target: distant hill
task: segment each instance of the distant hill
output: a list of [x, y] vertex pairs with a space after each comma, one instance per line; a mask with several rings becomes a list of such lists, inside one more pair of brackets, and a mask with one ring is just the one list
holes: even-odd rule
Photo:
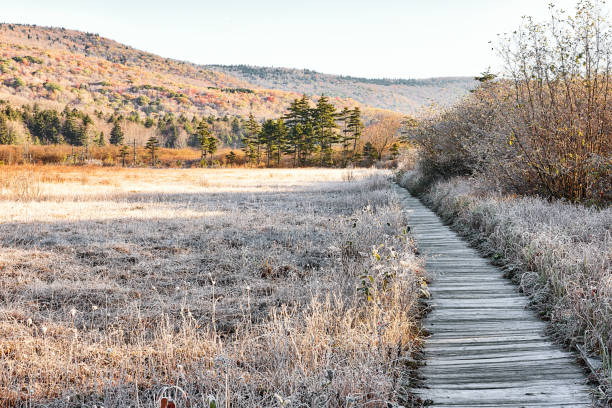
[[[166, 58], [139, 50], [95, 34], [60, 28], [13, 24], [0, 24], [0, 108], [31, 106], [23, 111], [46, 109], [64, 113], [63, 118], [68, 118], [67, 111], [79, 111], [74, 117], [92, 123], [83, 127], [87, 132], [75, 133], [78, 143], [96, 140], [102, 131], [107, 139], [115, 123], [120, 121], [127, 139], [143, 144], [149, 136], [162, 134], [164, 144], [169, 147], [187, 145], [196, 121], [206, 118], [216, 135], [227, 145], [238, 146], [247, 118], [251, 113], [259, 120], [279, 117], [284, 114], [292, 101], [305, 93], [315, 97], [325, 93], [337, 109], [360, 107], [366, 127], [384, 117], [395, 117], [414, 112], [424, 104], [434, 103], [447, 105], [468, 92], [474, 81], [468, 78], [435, 78], [424, 80], [369, 79], [328, 75], [306, 70], [241, 66], [224, 67], [216, 65], [206, 66]], [[31, 131], [11, 123], [12, 140], [30, 140]]]
[[[247, 117], [251, 112], [258, 118], [278, 116], [283, 113], [291, 101], [301, 95], [294, 92], [266, 88], [218, 71], [211, 70], [201, 65], [165, 58], [127, 46], [95, 34], [60, 28], [13, 24], [0, 24], [0, 99], [6, 99], [14, 103], [37, 103], [63, 109], [64, 105], [90, 111], [95, 110], [119, 113], [124, 115], [157, 116], [167, 113], [217, 117], [234, 116]], [[340, 98], [330, 95], [337, 106], [351, 106], [360, 105], [368, 112], [367, 106], [346, 98]]]
[[413, 113], [424, 106], [432, 103], [443, 106], [447, 106], [455, 102], [476, 86], [476, 81], [470, 77], [447, 77], [423, 79], [373, 79], [325, 74], [306, 69], [275, 68], [244, 65], [206, 65], [208, 69], [237, 78], [264, 88], [279, 89], [292, 92], [312, 94], [323, 94], [347, 98], [351, 98], [365, 105], [406, 113]]

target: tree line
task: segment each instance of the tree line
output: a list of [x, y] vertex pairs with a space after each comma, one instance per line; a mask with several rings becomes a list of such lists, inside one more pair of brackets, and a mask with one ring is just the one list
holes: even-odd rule
[[[12, 121], [22, 122], [26, 141], [35, 144], [69, 144], [75, 146], [97, 145], [102, 146], [107, 144], [123, 146], [126, 142], [122, 125], [129, 121], [141, 125], [146, 129], [155, 128], [145, 145], [151, 152], [152, 163], [155, 163], [155, 149], [159, 147], [179, 147], [179, 137], [186, 134], [185, 145], [200, 149], [202, 164], [207, 163], [222, 145], [243, 149], [245, 156], [245, 162], [250, 165], [280, 166], [282, 162], [295, 166], [344, 166], [365, 160], [370, 163], [378, 158], [376, 149], [370, 144], [366, 143], [362, 150], [358, 151], [358, 142], [362, 135], [364, 127], [359, 107], [338, 109], [332, 104], [327, 96], [322, 95], [314, 103], [306, 94], [292, 102], [283, 116], [277, 118], [257, 121], [251, 113], [247, 121], [239, 117], [229, 118], [175, 116], [169, 112], [155, 119], [150, 117], [145, 119], [113, 113], [106, 115], [99, 111], [94, 111], [93, 115], [66, 106], [64, 110], [43, 109], [36, 105], [25, 105], [16, 109], [6, 102], [0, 103], [0, 144], [19, 144], [18, 136], [8, 124]], [[112, 125], [108, 137], [96, 127], [95, 119]], [[231, 161], [236, 161], [236, 155], [232, 150]]]
[[[256, 165], [264, 161], [267, 166], [273, 164], [280, 165], [283, 155], [291, 160], [294, 166], [318, 165], [323, 166], [342, 165], [361, 160], [362, 156], [357, 150], [357, 142], [361, 136], [364, 128], [359, 107], [351, 109], [346, 107], [339, 112], [325, 95], [321, 96], [313, 107], [306, 94], [291, 103], [286, 114], [279, 118], [265, 120], [261, 125], [251, 114], [245, 126], [245, 133], [243, 137], [243, 149], [248, 163]], [[341, 158], [334, 157], [334, 147], [339, 147], [341, 152]]]
[[[183, 114], [176, 116], [170, 112], [156, 118], [148, 117], [143, 119], [133, 112], [127, 116], [117, 113], [106, 114], [96, 110], [92, 115], [74, 108], [67, 107], [62, 111], [40, 108], [37, 104], [15, 107], [4, 101], [0, 101], [0, 144], [17, 144], [26, 142], [34, 144], [47, 145], [67, 144], [75, 146], [97, 145], [102, 146], [108, 144], [121, 146], [124, 142], [124, 126], [129, 122], [142, 127], [143, 133], [153, 127], [162, 147], [177, 148], [186, 146], [199, 147], [201, 142], [194, 135], [203, 120], [215, 135], [220, 144], [238, 148], [240, 147], [246, 121], [239, 117], [216, 117], [210, 116], [202, 118], [195, 116], [188, 118]], [[99, 128], [99, 122], [106, 122], [113, 127], [107, 136]], [[23, 125], [18, 132], [10, 122]], [[98, 126], [94, 120], [97, 118]]]

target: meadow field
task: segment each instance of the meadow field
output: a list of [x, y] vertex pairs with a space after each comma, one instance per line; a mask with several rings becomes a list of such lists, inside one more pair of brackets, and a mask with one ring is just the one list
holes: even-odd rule
[[406, 391], [411, 355], [418, 345], [418, 300], [425, 284], [404, 213], [390, 187], [390, 173], [380, 170], [288, 169], [131, 169], [104, 167], [2, 166], [0, 173], [0, 362], [0, 406], [66, 407], [89, 406], [122, 407], [154, 407], [162, 396], [172, 397], [182, 406], [387, 406], [409, 400]]

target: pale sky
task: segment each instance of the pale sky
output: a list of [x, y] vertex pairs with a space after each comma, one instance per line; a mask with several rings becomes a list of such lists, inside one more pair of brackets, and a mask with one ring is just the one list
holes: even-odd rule
[[[160, 0], [0, 0], [0, 20], [6, 22], [58, 26], [96, 33], [128, 45], [163, 56], [203, 64], [240, 64], [313, 69], [320, 72], [377, 78], [420, 78], [436, 76], [473, 76], [491, 66], [495, 69], [497, 60], [487, 41], [496, 40], [496, 34], [514, 30], [520, 23], [521, 15], [545, 18], [550, 0], [305, 0], [218, 0], [212, 1]], [[556, 6], [572, 11], [576, 0], [556, 0]]]

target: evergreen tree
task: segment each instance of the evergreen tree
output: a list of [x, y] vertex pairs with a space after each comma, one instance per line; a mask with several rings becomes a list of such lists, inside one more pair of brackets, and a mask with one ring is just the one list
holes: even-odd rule
[[323, 166], [325, 164], [329, 165], [332, 164], [332, 152], [333, 144], [338, 141], [338, 136], [335, 130], [337, 129], [336, 118], [337, 115], [335, 107], [330, 103], [328, 98], [324, 95], [321, 95], [314, 110], [314, 120], [316, 140], [320, 154], [320, 165]]
[[145, 144], [145, 149], [148, 150], [151, 158], [151, 165], [155, 167], [156, 161], [156, 152], [159, 146], [159, 142], [157, 138], [153, 136], [147, 140], [146, 146]]
[[[177, 122], [173, 114], [167, 112], [158, 122], [158, 129], [159, 133], [163, 138], [163, 142], [164, 146], [169, 148], [173, 148], [177, 147], [180, 131], [180, 127]], [[180, 123], [180, 116], [179, 121]]]
[[377, 158], [377, 152], [373, 145], [369, 141], [364, 145], [363, 150], [363, 156], [362, 154], [363, 159], [366, 163], [366, 165], [370, 166]]
[[232, 150], [225, 156], [227, 161], [232, 167], [235, 162], [237, 157], [236, 153]]
[[344, 107], [342, 111], [338, 115], [338, 119], [342, 124], [341, 129], [342, 135], [341, 139], [343, 155], [343, 166], [346, 166], [348, 151], [349, 146], [351, 145], [351, 141], [349, 125], [350, 116], [351, 112], [348, 107]]
[[396, 142], [391, 145], [390, 150], [391, 155], [391, 159], [394, 160], [399, 156], [399, 149], [400, 147], [399, 143]]
[[217, 150], [218, 146], [218, 142], [217, 138], [213, 135], [212, 134], [207, 137], [206, 146], [207, 144], [207, 152], [210, 156], [212, 161], [212, 157], [213, 155]]
[[33, 115], [25, 111], [23, 116], [25, 124], [33, 137], [38, 139], [41, 143], [48, 144], [58, 144], [61, 140], [59, 136], [62, 128], [60, 118], [56, 110], [38, 110], [38, 108], [35, 104]]
[[266, 120], [260, 133], [260, 141], [265, 148], [266, 156], [266, 165], [269, 167], [272, 161], [276, 162], [277, 167], [280, 163], [280, 162], [286, 141], [287, 131], [283, 119], [279, 119], [277, 120]]
[[123, 144], [124, 139], [124, 135], [121, 127], [118, 121], [115, 121], [112, 129], [110, 133], [110, 136], [109, 143], [113, 145], [119, 145]]
[[288, 136], [287, 129], [282, 118], [275, 121], [275, 131], [274, 136], [275, 140], [274, 147], [274, 154], [276, 161], [277, 166], [280, 166], [281, 157], [283, 152], [289, 150], [285, 147], [289, 145], [287, 137]]
[[125, 145], [123, 145], [120, 149], [119, 153], [122, 161], [122, 166], [125, 167], [126, 165], [126, 159], [129, 153], [129, 148]]
[[104, 133], [101, 131], [98, 135], [97, 139], [95, 141], [96, 145], [100, 147], [104, 146], [105, 144], [105, 140]]
[[86, 133], [85, 126], [79, 125], [77, 121], [78, 117], [75, 112], [70, 112], [66, 115], [62, 129], [62, 133], [66, 141], [70, 144], [74, 146], [81, 146], [86, 144]]
[[269, 167], [274, 148], [274, 144], [275, 122], [269, 119], [264, 122], [261, 132], [259, 134], [259, 144], [264, 146], [266, 150], [266, 166]]
[[364, 129], [364, 125], [361, 119], [361, 113], [359, 107], [355, 107], [350, 113], [348, 121], [348, 129], [350, 132], [350, 137], [352, 141], [353, 145], [353, 154], [355, 153], [357, 142], [360, 138]]
[[247, 162], [254, 163], [257, 161], [257, 147], [258, 135], [260, 131], [260, 127], [259, 123], [255, 120], [252, 114], [250, 114], [245, 126], [245, 131], [242, 137], [243, 146], [242, 150], [246, 153], [245, 154]]
[[287, 128], [287, 142], [284, 150], [286, 154], [292, 154], [294, 157], [294, 165], [304, 165], [314, 149], [314, 137], [313, 110], [310, 109], [308, 97], [304, 94], [301, 99], [295, 99], [291, 104], [283, 118]]
[[201, 150], [201, 159], [204, 160], [208, 151], [208, 139], [210, 135], [210, 132], [207, 121], [203, 119], [201, 120], [196, 129], [195, 137], [198, 143], [198, 145]]

